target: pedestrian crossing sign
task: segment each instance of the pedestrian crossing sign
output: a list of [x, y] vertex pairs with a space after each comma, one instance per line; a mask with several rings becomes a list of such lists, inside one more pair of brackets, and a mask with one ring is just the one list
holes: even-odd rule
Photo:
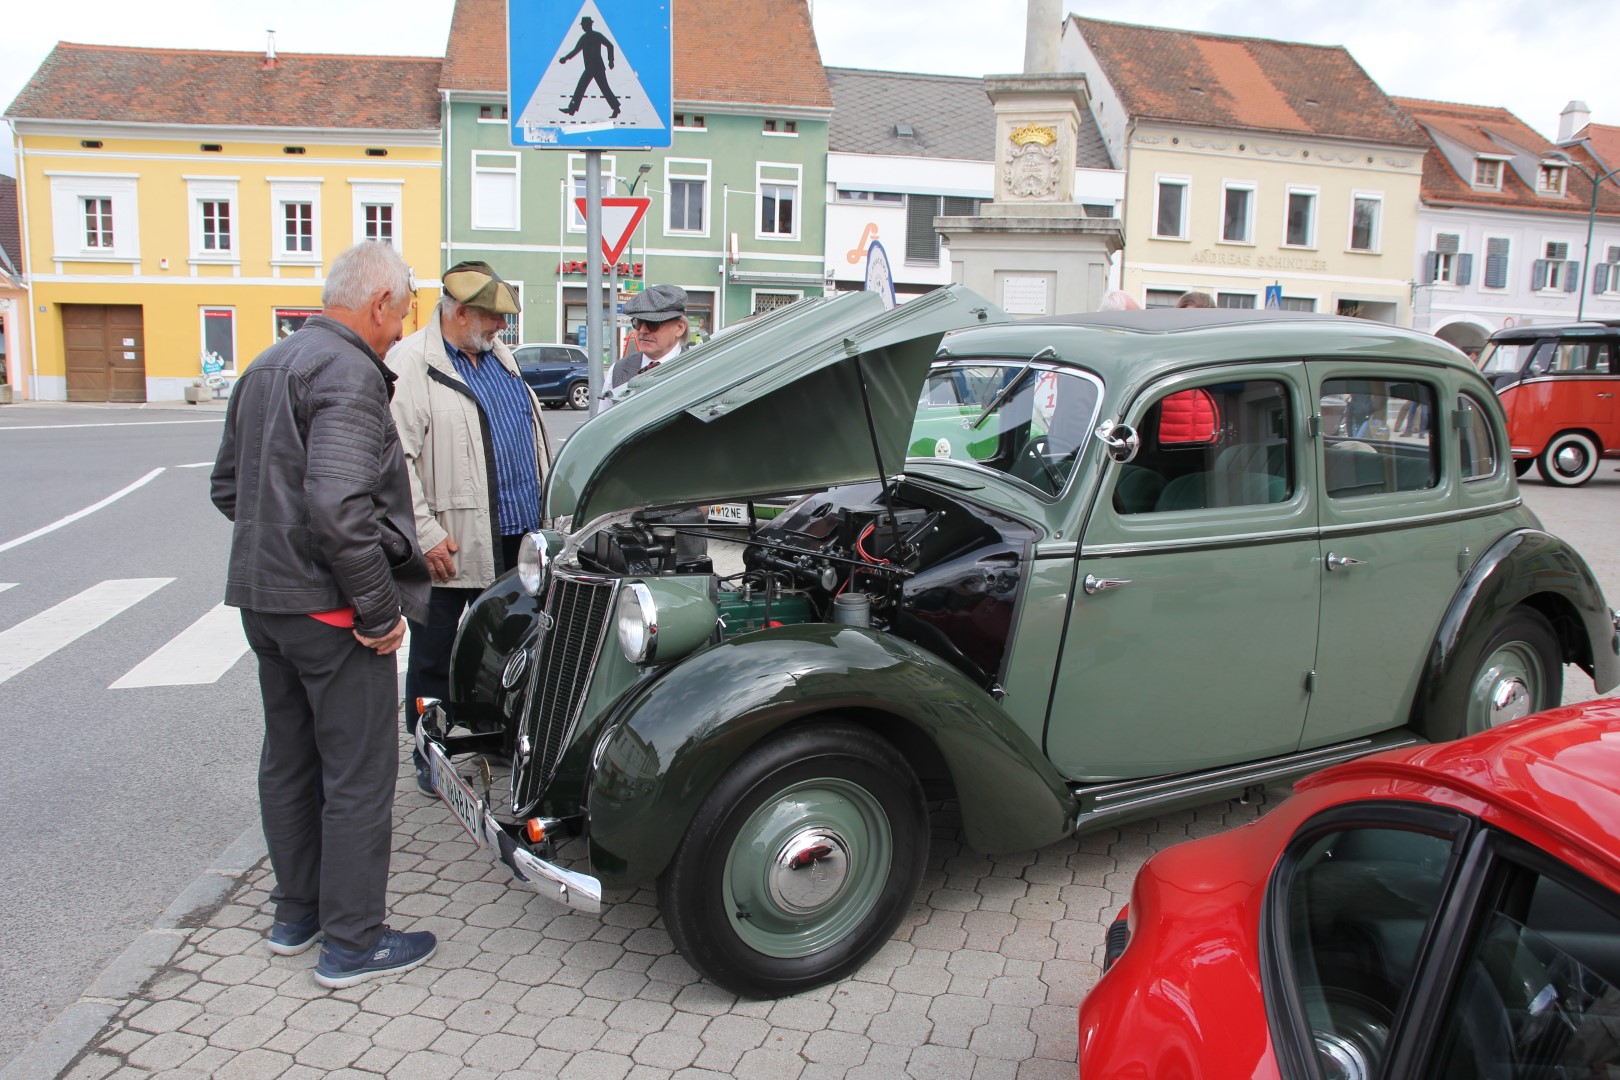
[[670, 0], [507, 0], [507, 21], [510, 140], [514, 147], [609, 149], [668, 148], [672, 137], [673, 62]]

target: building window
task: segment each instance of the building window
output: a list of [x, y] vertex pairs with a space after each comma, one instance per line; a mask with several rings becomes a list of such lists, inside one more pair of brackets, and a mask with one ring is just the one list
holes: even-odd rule
[[520, 161], [516, 153], [474, 151], [473, 156], [473, 174], [470, 228], [513, 231], [520, 228], [519, 195]]
[[673, 117], [673, 127], [688, 130], [701, 130], [706, 129], [705, 115], [699, 114], [675, 113]]
[[[586, 159], [580, 155], [571, 155], [569, 159], [571, 186], [569, 232], [583, 232], [586, 226], [585, 219], [576, 200], [587, 199], [588, 193]], [[613, 196], [616, 172], [616, 157], [604, 156], [601, 161], [601, 193], [603, 197]]]
[[222, 363], [224, 373], [233, 374], [236, 369], [236, 356], [234, 326], [234, 308], [202, 308], [202, 353], [216, 355]]
[[1608, 246], [1607, 251], [1607, 261], [1593, 266], [1594, 277], [1593, 290], [1594, 294], [1611, 294], [1620, 293], [1620, 246]]
[[85, 231], [85, 248], [108, 250], [114, 248], [113, 215], [113, 201], [109, 198], [92, 197], [83, 200]]
[[1550, 242], [1545, 243], [1544, 258], [1535, 260], [1532, 269], [1532, 289], [1571, 292], [1578, 287], [1579, 265], [1568, 260], [1568, 242]]
[[1154, 236], [1158, 238], [1187, 239], [1187, 219], [1186, 208], [1189, 182], [1182, 179], [1161, 179], [1157, 181], [1156, 195]]
[[1460, 234], [1442, 233], [1435, 235], [1435, 247], [1427, 254], [1424, 284], [1468, 285], [1471, 281], [1472, 255], [1460, 253]]
[[1181, 297], [1185, 293], [1184, 289], [1150, 289], [1145, 290], [1145, 308], [1174, 308]]
[[274, 326], [274, 340], [280, 341], [302, 328], [310, 317], [322, 314], [319, 308], [277, 308], [273, 310]]
[[522, 342], [522, 316], [521, 312], [522, 304], [523, 282], [513, 280], [508, 282], [518, 295], [520, 314], [508, 317], [506, 324], [497, 336], [500, 341], [511, 348]]
[[803, 298], [803, 292], [779, 292], [755, 291], [752, 295], [752, 314], [756, 315], [786, 307]]
[[976, 216], [979, 212], [981, 201], [975, 197], [924, 195], [905, 195], [907, 220], [905, 263], [909, 265], [938, 266], [941, 248], [940, 234], [934, 229], [934, 218], [941, 216]]
[[1502, 161], [1491, 159], [1477, 159], [1474, 164], [1473, 186], [1490, 190], [1501, 190]]
[[1381, 196], [1375, 195], [1355, 194], [1353, 200], [1350, 239], [1350, 250], [1374, 254], [1379, 248], [1382, 200]]
[[1287, 195], [1287, 203], [1284, 245], [1296, 247], [1315, 247], [1316, 210], [1316, 192], [1290, 188]]
[[503, 104], [481, 104], [479, 108], [479, 120], [498, 123], [508, 120], [508, 107]]
[[1544, 164], [1539, 167], [1537, 177], [1537, 194], [1560, 196], [1564, 194], [1565, 182], [1567, 171], [1566, 167], [1559, 165]]
[[1254, 200], [1254, 187], [1227, 184], [1223, 191], [1222, 226], [1222, 242], [1252, 244], [1253, 235], [1252, 224]]
[[795, 120], [780, 120], [767, 118], [763, 122], [763, 132], [767, 134], [786, 135], [797, 135], [797, 126]]
[[665, 232], [700, 236], [708, 234], [707, 206], [709, 190], [710, 161], [703, 160], [666, 159], [665, 166], [666, 187], [669, 193], [666, 208]]
[[1279, 311], [1313, 312], [1317, 310], [1316, 298], [1281, 296]]
[[903, 193], [837, 188], [835, 192], [836, 201], [841, 202], [868, 203], [882, 203], [900, 205], [905, 203], [906, 197]]
[[801, 166], [797, 164], [758, 162], [756, 166], [757, 195], [756, 202], [757, 239], [772, 239], [785, 240], [798, 238]]
[[313, 204], [306, 202], [291, 202], [283, 204], [283, 251], [292, 254], [313, 252]]
[[394, 222], [393, 215], [394, 207], [390, 204], [363, 204], [363, 218], [364, 240], [392, 243], [394, 239]]
[[1257, 305], [1257, 298], [1255, 294], [1251, 293], [1218, 292], [1216, 296], [1216, 306], [1220, 308], [1241, 309], [1255, 309]]
[[353, 238], [355, 242], [372, 241], [389, 243], [397, 250], [401, 250], [403, 221], [402, 210], [404, 181], [383, 180], [351, 181], [351, 199], [353, 219]]
[[1483, 285], [1488, 288], [1506, 288], [1508, 282], [1509, 272], [1510, 240], [1504, 237], [1492, 237], [1486, 239], [1486, 261]]
[[202, 249], [206, 251], [227, 252], [231, 250], [231, 208], [229, 202], [206, 200], [201, 203], [202, 229]]

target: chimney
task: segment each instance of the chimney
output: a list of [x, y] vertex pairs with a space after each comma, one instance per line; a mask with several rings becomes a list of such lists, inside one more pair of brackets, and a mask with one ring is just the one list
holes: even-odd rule
[[274, 38], [275, 32], [272, 30], [267, 31], [268, 37], [266, 52], [261, 64], [261, 70], [271, 70], [277, 67], [277, 61]]
[[1574, 139], [1575, 135], [1590, 123], [1590, 109], [1584, 101], [1572, 100], [1565, 107], [1560, 116], [1557, 143], [1564, 144]]

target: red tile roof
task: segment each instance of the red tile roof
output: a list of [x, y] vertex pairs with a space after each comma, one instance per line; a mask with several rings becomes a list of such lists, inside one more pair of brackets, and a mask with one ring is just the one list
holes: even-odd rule
[[[832, 108], [832, 98], [805, 0], [672, 0], [674, 98], [681, 102]], [[506, 31], [505, 0], [456, 0], [443, 71], [444, 89], [502, 94], [506, 91]]]
[[1603, 172], [1620, 166], [1620, 127], [1595, 124], [1589, 124], [1576, 134], [1576, 140], [1584, 140], [1591, 150], [1604, 164]]
[[1214, 127], [1347, 138], [1391, 145], [1421, 147], [1426, 141], [1422, 132], [1392, 102], [1343, 47], [1313, 45], [1116, 23], [1070, 16], [1132, 117]]
[[[1517, 150], [1539, 159], [1558, 148], [1505, 108], [1395, 97], [1394, 101], [1435, 138], [1449, 140], [1470, 152], [1470, 166], [1474, 154], [1511, 155]], [[1592, 184], [1576, 169], [1569, 170], [1564, 197], [1539, 196], [1507, 162], [1502, 163], [1502, 191], [1480, 191], [1472, 186], [1472, 175], [1462, 176], [1434, 141], [1424, 158], [1421, 196], [1425, 203], [1584, 214], [1591, 210]], [[1620, 213], [1620, 191], [1607, 184], [1599, 194], [1599, 214]], [[1579, 164], [1600, 173], [1604, 172], [1582, 148], [1572, 146], [1565, 150]]]
[[437, 88], [442, 61], [435, 58], [280, 54], [268, 69], [262, 53], [156, 49], [61, 43], [53, 49], [5, 114], [22, 118], [198, 125], [377, 130], [437, 130], [441, 122]]

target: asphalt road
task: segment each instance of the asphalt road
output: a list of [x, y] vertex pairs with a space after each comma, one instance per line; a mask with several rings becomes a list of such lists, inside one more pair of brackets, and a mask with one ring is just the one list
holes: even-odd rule
[[[224, 416], [221, 409], [30, 404], [0, 408], [0, 445], [8, 476], [0, 526], [0, 728], [6, 735], [0, 769], [0, 906], [7, 924], [0, 936], [0, 1068], [67, 1004], [241, 833], [258, 821], [254, 771], [259, 739], [257, 687], [250, 657], [232, 653], [233, 612], [217, 612], [230, 529], [207, 501], [207, 478]], [[1588, 486], [1571, 491], [1545, 485], [1533, 474], [1522, 482], [1523, 496], [1549, 529], [1570, 539], [1594, 567], [1611, 603], [1620, 603], [1620, 557], [1612, 529], [1620, 503], [1620, 473], [1608, 462]], [[585, 413], [548, 409], [544, 418], [554, 445], [585, 421]], [[1593, 697], [1590, 681], [1569, 668], [1566, 701]], [[115, 614], [91, 626], [76, 608]], [[124, 492], [73, 521], [61, 522]]]

